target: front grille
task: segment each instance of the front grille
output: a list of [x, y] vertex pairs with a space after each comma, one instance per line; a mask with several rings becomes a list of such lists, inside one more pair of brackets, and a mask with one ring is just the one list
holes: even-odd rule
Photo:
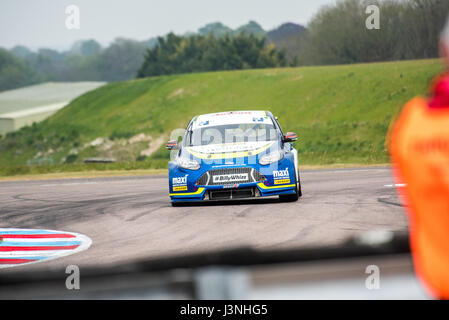
[[[244, 183], [257, 182], [265, 180], [265, 176], [260, 173], [259, 171], [249, 167], [245, 167], [241, 168], [229, 168], [217, 169], [211, 170], [205, 173], [197, 180], [196, 184], [199, 185], [210, 186], [228, 184], [237, 184]], [[246, 180], [235, 181], [235, 182], [232, 181], [224, 183], [223, 181], [214, 182], [213, 176], [230, 175], [238, 175], [243, 174], [247, 175], [248, 179]]]
[[242, 189], [230, 189], [214, 190], [210, 190], [209, 193], [209, 199], [212, 200], [220, 200], [239, 199], [243, 199], [248, 198], [255, 197], [255, 189], [253, 188], [246, 188]]

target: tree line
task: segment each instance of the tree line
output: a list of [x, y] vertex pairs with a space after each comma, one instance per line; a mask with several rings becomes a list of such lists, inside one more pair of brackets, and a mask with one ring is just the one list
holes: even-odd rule
[[195, 35], [187, 37], [177, 35], [170, 33], [166, 38], [159, 37], [157, 45], [153, 48], [147, 50], [144, 62], [137, 73], [137, 77], [144, 77], [168, 74], [223, 70], [231, 70], [257, 68], [282, 67], [287, 65], [287, 61], [283, 50], [277, 50], [274, 45], [267, 45], [265, 37], [259, 37], [252, 34], [241, 33], [235, 36], [231, 36], [227, 35], [219, 37], [215, 37], [211, 34], [207, 36], [199, 35]]
[[[299, 58], [299, 64], [304, 65], [345, 64], [351, 63], [431, 58], [439, 57], [439, 37], [449, 13], [449, 0], [342, 0], [333, 5], [323, 7], [314, 17], [308, 25]], [[376, 5], [379, 9], [379, 15], [380, 29], [366, 29], [365, 22], [369, 16], [365, 9], [370, 5]]]
[[[167, 38], [160, 38], [156, 47], [147, 50], [144, 62], [138, 72], [138, 77], [166, 74], [205, 71], [290, 66], [339, 64], [416, 59], [435, 58], [439, 56], [439, 38], [449, 13], [449, 0], [340, 0], [333, 4], [322, 7], [314, 16], [301, 36], [294, 35], [296, 52], [290, 51], [287, 59], [284, 50], [291, 42], [291, 35], [278, 39], [278, 48], [273, 47], [273, 42], [267, 42], [264, 36], [257, 37], [240, 35], [236, 37], [192, 37], [188, 38], [171, 35]], [[371, 4], [379, 7], [379, 29], [368, 29], [365, 22], [370, 17], [366, 10]]]
[[9, 50], [0, 48], [0, 91], [11, 89], [37, 83], [52, 81], [56, 82], [61, 81], [118, 81], [131, 79], [136, 76], [136, 72], [143, 62], [145, 50], [153, 44], [122, 38], [117, 38], [107, 48], [102, 48], [100, 44], [94, 40], [81, 41], [74, 44], [70, 50], [61, 52], [47, 48], [43, 48], [35, 52], [23, 46], [17, 46]]

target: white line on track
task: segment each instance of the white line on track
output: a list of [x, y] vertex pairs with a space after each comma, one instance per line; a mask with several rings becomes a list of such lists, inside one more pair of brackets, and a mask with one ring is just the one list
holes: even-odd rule
[[384, 187], [404, 187], [407, 185], [405, 184], [388, 184], [384, 185]]

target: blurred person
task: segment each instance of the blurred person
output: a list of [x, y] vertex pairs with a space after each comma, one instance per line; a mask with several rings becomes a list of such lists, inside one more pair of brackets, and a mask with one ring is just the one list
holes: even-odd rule
[[440, 39], [441, 55], [447, 69], [433, 81], [430, 87], [430, 97], [426, 99], [421, 97], [414, 98], [405, 105], [391, 133], [390, 151], [394, 166], [396, 183], [406, 184], [398, 188], [409, 217], [410, 243], [415, 270], [419, 278], [434, 297], [441, 299], [449, 299], [449, 18]]

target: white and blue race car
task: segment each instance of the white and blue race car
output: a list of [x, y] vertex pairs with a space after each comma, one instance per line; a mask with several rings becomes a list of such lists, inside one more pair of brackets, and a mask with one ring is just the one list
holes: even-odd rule
[[298, 166], [297, 152], [290, 143], [297, 140], [296, 134], [289, 132], [284, 135], [276, 118], [268, 111], [233, 111], [195, 116], [188, 125], [181, 141], [171, 140], [166, 144], [166, 148], [173, 151], [172, 159], [169, 163], [169, 194], [173, 205], [183, 202], [256, 198], [272, 196], [279, 196], [281, 201], [296, 201], [302, 194]]

